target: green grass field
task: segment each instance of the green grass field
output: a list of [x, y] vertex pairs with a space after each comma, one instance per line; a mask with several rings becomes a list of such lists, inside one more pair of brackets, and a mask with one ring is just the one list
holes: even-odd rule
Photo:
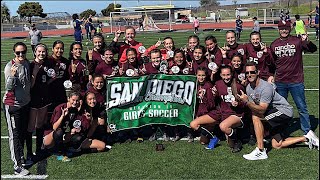
[[[319, 151], [315, 150], [311, 150], [306, 146], [301, 144], [293, 147], [279, 150], [272, 149], [268, 154], [269, 159], [261, 161], [248, 161], [243, 159], [242, 155], [250, 152], [255, 148], [246, 144], [240, 153], [232, 154], [225, 141], [220, 142], [220, 146], [212, 151], [205, 150], [203, 145], [196, 141], [192, 144], [185, 141], [173, 142], [164, 142], [165, 150], [161, 152], [154, 151], [156, 142], [150, 142], [146, 141], [140, 144], [135, 142], [119, 144], [115, 144], [112, 150], [108, 152], [93, 154], [87, 154], [73, 158], [71, 162], [65, 163], [56, 160], [54, 155], [48, 159], [47, 171], [49, 176], [47, 179], [319, 179]], [[319, 89], [319, 50], [313, 54], [305, 54], [304, 59], [305, 85], [306, 89]], [[150, 33], [138, 34], [136, 39], [148, 47], [156, 43], [159, 38], [163, 39], [164, 37], [169, 36], [173, 37], [177, 48], [187, 44], [187, 38], [193, 32], [173, 32], [171, 33]], [[319, 136], [319, 90], [311, 90], [306, 92], [307, 103], [313, 127]], [[2, 40], [1, 45], [1, 68], [2, 72], [1, 81], [1, 97], [3, 96], [4, 86], [4, 81], [3, 70], [7, 61], [14, 57], [12, 50], [13, 44], [18, 41], [23, 41], [23, 39], [13, 39], [9, 40]], [[9, 174], [13, 174], [12, 162], [10, 158], [10, 154], [8, 144], [8, 139], [1, 137], [1, 175]], [[53, 37], [51, 38], [45, 38], [41, 41], [46, 44], [51, 48], [53, 41], [60, 39], [66, 44], [64, 56], [68, 58], [69, 46], [73, 40], [73, 37]], [[216, 36], [220, 46], [224, 43], [225, 32], [211, 32], [207, 31], [200, 33], [201, 44], [204, 44], [203, 39], [208, 35], [212, 35]], [[278, 35], [277, 30], [262, 30], [263, 41], [269, 45]], [[298, 129], [299, 126], [297, 109], [295, 107], [295, 119], [290, 129], [292, 129], [292, 136], [298, 136], [302, 135], [302, 131]], [[1, 136], [7, 136], [7, 127], [3, 113], [1, 113]], [[248, 42], [249, 31], [245, 31], [242, 35], [242, 43]], [[28, 50], [28, 59], [31, 59], [29, 40], [27, 40]], [[36, 164], [30, 170], [32, 174], [36, 174]], [[107, 45], [112, 40], [113, 36], [106, 38]], [[291, 96], [288, 101], [294, 106]], [[314, 39], [315, 34], [311, 34], [311, 39]], [[319, 49], [319, 43], [314, 41], [317, 45]], [[83, 58], [86, 51], [84, 47]]]

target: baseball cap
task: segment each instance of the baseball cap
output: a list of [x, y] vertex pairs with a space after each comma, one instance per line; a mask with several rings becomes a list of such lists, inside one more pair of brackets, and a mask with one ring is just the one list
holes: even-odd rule
[[291, 23], [288, 21], [279, 21], [278, 25], [278, 29], [280, 30], [284, 29], [291, 30]]

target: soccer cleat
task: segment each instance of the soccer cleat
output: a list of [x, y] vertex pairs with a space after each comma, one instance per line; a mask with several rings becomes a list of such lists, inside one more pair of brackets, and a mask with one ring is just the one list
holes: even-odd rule
[[170, 138], [169, 137], [165, 132], [163, 135], [163, 140], [167, 142], [168, 142]]
[[26, 169], [23, 167], [19, 167], [14, 170], [14, 174], [17, 175], [25, 176], [30, 174], [30, 172]]
[[250, 138], [248, 142], [249, 145], [254, 146], [256, 143], [256, 139], [254, 135], [250, 135]]
[[181, 139], [179, 135], [177, 135], [171, 140], [174, 142], [179, 141]]
[[304, 135], [308, 140], [308, 144], [310, 149], [312, 149], [312, 146], [314, 146], [318, 148], [319, 151], [319, 139], [316, 135], [312, 130], [308, 130], [310, 131], [305, 135]]
[[137, 141], [138, 143], [142, 143], [144, 140], [143, 138], [139, 137], [138, 136]]
[[188, 133], [187, 138], [189, 143], [194, 142], [194, 139], [191, 133]]
[[234, 142], [234, 145], [231, 149], [232, 153], [236, 153], [241, 151], [242, 149], [242, 143], [239, 139], [235, 144]]
[[208, 150], [213, 150], [218, 142], [219, 142], [219, 139], [216, 137], [212, 137], [214, 138], [211, 138], [209, 143], [207, 147], [204, 148]]
[[261, 152], [257, 146], [250, 154], [247, 154], [243, 155], [244, 158], [248, 160], [261, 160], [266, 159], [268, 158], [265, 147]]
[[105, 146], [106, 150], [108, 150], [112, 149], [112, 146], [111, 145], [107, 145]]
[[155, 133], [153, 134], [149, 137], [149, 141], [153, 141], [156, 140], [156, 134]]

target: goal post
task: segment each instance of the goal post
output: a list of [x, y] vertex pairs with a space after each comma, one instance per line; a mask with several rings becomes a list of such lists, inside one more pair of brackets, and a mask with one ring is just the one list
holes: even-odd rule
[[[111, 12], [110, 15], [110, 33], [113, 33], [119, 29], [123, 30], [127, 26], [132, 26], [138, 31], [155, 31], [168, 30], [172, 30], [171, 10], [145, 10], [143, 11], [137, 11], [115, 12]], [[142, 22], [143, 26], [143, 28], [141, 27], [139, 22]]]

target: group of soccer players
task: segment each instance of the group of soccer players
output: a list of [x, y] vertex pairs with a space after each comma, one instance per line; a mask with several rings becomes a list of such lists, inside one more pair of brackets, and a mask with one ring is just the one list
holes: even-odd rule
[[[250, 76], [255, 75], [271, 84], [276, 88], [281, 87], [282, 96], [287, 98], [288, 91], [294, 96], [301, 116], [308, 115], [303, 89], [300, 94], [293, 94], [296, 87], [284, 87], [296, 83], [300, 88], [303, 80], [302, 51], [316, 52], [317, 48], [307, 37], [290, 36], [291, 24], [279, 22], [279, 37], [269, 47], [263, 43], [260, 32], [251, 32], [250, 37], [250, 43], [242, 44], [237, 43], [236, 34], [233, 30], [226, 31], [226, 46], [219, 46], [216, 38], [210, 35], [206, 37], [202, 46], [198, 36], [194, 35], [189, 36], [185, 47], [175, 48], [174, 37], [167, 37], [150, 47], [145, 48], [142, 43], [135, 40], [136, 33], [134, 27], [127, 27], [124, 32], [125, 40], [120, 42], [121, 31], [117, 31], [112, 42], [107, 46], [102, 35], [95, 35], [92, 39], [94, 47], [88, 51], [83, 59], [83, 46], [81, 42], [73, 42], [70, 46], [70, 50], [68, 59], [63, 56], [65, 44], [59, 40], [55, 41], [52, 46], [52, 54], [49, 56], [49, 48], [44, 44], [39, 44], [34, 48], [35, 59], [30, 63], [26, 58], [27, 46], [20, 41], [13, 46], [15, 57], [6, 64], [5, 71], [5, 88], [4, 101], [6, 118], [8, 126], [11, 157], [14, 163], [15, 174], [25, 175], [29, 174], [25, 166], [34, 161], [34, 155], [32, 149], [32, 134], [36, 130], [36, 155], [52, 149], [62, 153], [64, 161], [68, 161], [67, 152], [99, 152], [111, 149], [110, 145], [120, 141], [133, 138], [142, 142], [145, 135], [143, 130], [112, 134], [106, 122], [105, 107], [106, 80], [118, 76], [132, 77], [153, 74], [184, 75], [196, 75], [198, 84], [196, 110], [194, 119], [190, 124], [192, 130], [183, 129], [188, 135], [189, 142], [193, 142], [193, 137], [199, 132], [202, 137], [201, 143], [207, 144], [215, 132], [211, 132], [215, 125], [219, 125], [216, 129], [224, 134], [232, 151], [237, 152], [241, 151], [243, 141], [238, 132], [239, 128], [252, 127], [247, 129], [253, 136], [256, 128], [253, 124], [250, 106], [242, 99]], [[315, 146], [319, 147], [319, 140], [314, 134], [310, 137], [310, 119], [300, 118], [305, 137], [292, 143], [303, 142], [308, 143], [310, 148]], [[276, 134], [286, 128], [287, 123], [280, 123], [277, 127], [266, 128], [267, 132], [272, 132], [272, 128], [277, 129]], [[175, 127], [173, 140], [179, 140], [183, 132]], [[252, 62], [256, 67], [256, 71], [246, 71], [246, 64]], [[25, 160], [23, 149], [25, 140], [27, 147], [27, 156]], [[165, 130], [164, 139], [169, 140], [168, 135]], [[154, 131], [149, 140], [154, 140]], [[118, 61], [113, 57], [118, 53]]]

